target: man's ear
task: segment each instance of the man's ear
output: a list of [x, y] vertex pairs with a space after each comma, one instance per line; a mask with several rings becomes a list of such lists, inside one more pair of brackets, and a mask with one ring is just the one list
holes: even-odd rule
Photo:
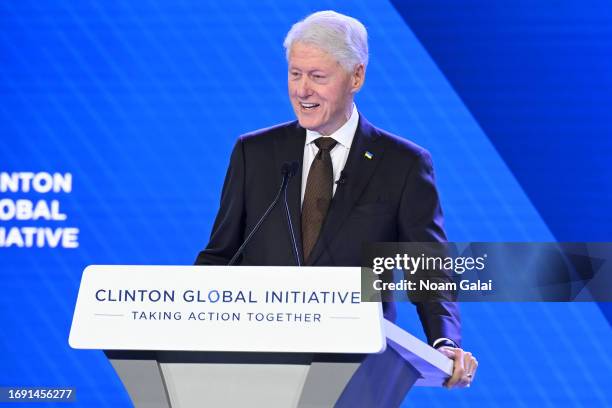
[[362, 62], [361, 64], [356, 65], [351, 76], [351, 93], [356, 93], [360, 90], [364, 83], [365, 79], [365, 66]]

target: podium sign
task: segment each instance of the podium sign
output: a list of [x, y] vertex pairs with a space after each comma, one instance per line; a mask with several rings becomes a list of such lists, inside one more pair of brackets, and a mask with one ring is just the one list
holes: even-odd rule
[[319, 267], [175, 266], [96, 266], [88, 266], [83, 273], [69, 338], [70, 347], [82, 349], [132, 350], [232, 351], [245, 352], [376, 353], [383, 352], [386, 343], [382, 325], [382, 309], [380, 303], [362, 303], [360, 299], [360, 267]]

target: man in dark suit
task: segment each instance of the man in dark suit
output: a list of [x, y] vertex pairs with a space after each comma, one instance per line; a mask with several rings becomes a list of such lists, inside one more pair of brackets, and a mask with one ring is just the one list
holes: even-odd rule
[[[234, 148], [223, 188], [220, 207], [208, 245], [197, 257], [196, 264], [227, 264], [260, 218], [278, 191], [283, 163], [296, 162], [301, 166], [286, 190], [297, 243], [293, 245], [282, 205], [275, 208], [245, 249], [239, 261], [243, 265], [295, 265], [295, 252], [305, 266], [360, 266], [362, 246], [364, 242], [440, 242], [446, 240], [430, 155], [425, 149], [373, 126], [357, 111], [353, 99], [364, 83], [368, 57], [366, 28], [358, 20], [330, 11], [312, 14], [292, 27], [284, 43], [287, 52], [289, 96], [298, 120], [241, 136]], [[477, 360], [460, 348], [460, 320], [457, 305], [449, 302], [423, 302], [415, 305], [430, 344], [455, 361], [454, 373], [447, 383], [449, 387], [470, 385], [477, 367]], [[387, 308], [386, 315], [390, 316], [393, 311]]]

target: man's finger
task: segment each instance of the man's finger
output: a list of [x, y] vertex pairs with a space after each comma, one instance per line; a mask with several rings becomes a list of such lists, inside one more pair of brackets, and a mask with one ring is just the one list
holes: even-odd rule
[[454, 360], [454, 364], [453, 373], [450, 379], [446, 381], [446, 385], [449, 389], [459, 383], [465, 374], [464, 361], [464, 350], [457, 348], [453, 350], [455, 354]]
[[470, 380], [473, 381], [478, 367], [478, 362], [476, 358], [472, 357], [472, 368], [470, 372], [468, 372], [468, 374], [472, 373], [471, 374]]
[[464, 355], [464, 367], [466, 376], [468, 376], [472, 373], [474, 368], [473, 365], [473, 361], [474, 359], [471, 352], [465, 352]]
[[473, 381], [477, 367], [477, 361], [470, 352], [466, 352], [464, 358], [465, 376], [461, 382], [462, 386], [469, 387]]

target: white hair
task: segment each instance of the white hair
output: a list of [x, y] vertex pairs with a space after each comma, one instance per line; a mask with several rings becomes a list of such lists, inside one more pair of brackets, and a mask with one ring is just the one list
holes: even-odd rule
[[349, 72], [353, 71], [356, 65], [363, 64], [365, 68], [368, 63], [368, 48], [367, 31], [364, 25], [356, 19], [333, 11], [320, 11], [309, 15], [304, 19], [294, 24], [288, 33], [283, 44], [286, 50], [286, 57], [289, 61], [291, 47], [296, 42], [306, 43], [317, 47], [332, 55], [343, 68]]

